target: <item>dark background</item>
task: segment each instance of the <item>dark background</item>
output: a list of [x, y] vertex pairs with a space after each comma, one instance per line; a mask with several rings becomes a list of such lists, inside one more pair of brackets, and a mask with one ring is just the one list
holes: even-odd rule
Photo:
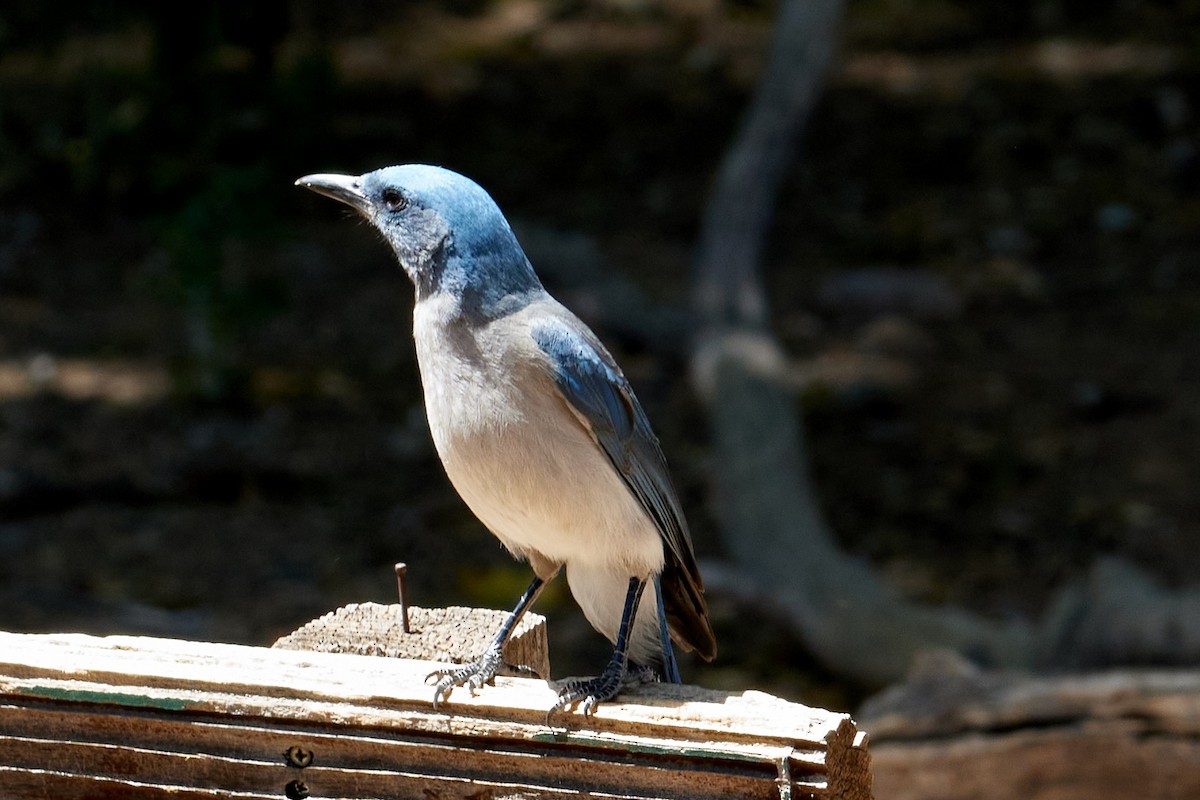
[[[410, 335], [411, 288], [376, 235], [334, 204], [291, 186], [298, 175], [420, 161], [442, 164], [478, 179], [508, 213], [549, 288], [595, 326], [617, 354], [664, 442], [704, 561], [720, 562], [723, 548], [708, 506], [707, 418], [689, 383], [685, 348], [639, 332], [598, 288], [616, 282], [677, 320], [688, 304], [691, 249], [712, 176], [765, 63], [773, 2], [622, 0], [145, 4], [8, 2], [0, 13], [0, 628], [129, 632], [263, 643], [347, 601], [394, 601], [393, 561], [410, 563], [411, 603], [510, 606], [528, 579], [453, 495], [427, 438]], [[1083, 573], [1100, 553], [1130, 558], [1168, 587], [1199, 581], [1200, 353], [1199, 5], [1195, 3], [860, 0], [849, 4], [840, 57], [787, 175], [767, 251], [773, 329], [808, 380], [800, 392], [819, 496], [844, 549], [863, 555], [908, 596], [1001, 617], [1036, 616], [1056, 586]], [[686, 670], [694, 681], [849, 707], [868, 690], [820, 670], [782, 620], [720, 591], [711, 597], [722, 657]], [[538, 604], [549, 615], [556, 676], [594, 672], [607, 652], [561, 587]]]

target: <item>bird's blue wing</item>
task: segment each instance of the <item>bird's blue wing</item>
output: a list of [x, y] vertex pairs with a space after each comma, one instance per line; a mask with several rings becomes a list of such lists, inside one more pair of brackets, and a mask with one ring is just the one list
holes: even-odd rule
[[690, 550], [682, 513], [669, 479], [664, 458], [644, 412], [619, 368], [599, 343], [562, 319], [552, 318], [536, 322], [531, 332], [538, 346], [550, 359], [558, 388], [566, 401], [586, 422], [594, 438], [655, 523], [672, 550]]
[[584, 325], [556, 316], [537, 321], [531, 328], [532, 337], [551, 363], [557, 387], [565, 400], [585, 422], [595, 440], [655, 524], [665, 544], [666, 566], [661, 580], [667, 614], [684, 642], [709, 659], [715, 652], [715, 641], [708, 623], [699, 574], [688, 529], [660, 447], [641, 406], [613, 358]]

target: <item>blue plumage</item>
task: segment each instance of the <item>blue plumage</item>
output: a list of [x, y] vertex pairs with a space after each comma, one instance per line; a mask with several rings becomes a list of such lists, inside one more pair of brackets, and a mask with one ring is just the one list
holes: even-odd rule
[[551, 359], [559, 387], [568, 401], [585, 415], [594, 427], [603, 430], [607, 436], [602, 444], [606, 450], [620, 450], [623, 443], [634, 434], [636, 402], [624, 377], [616, 367], [612, 365], [576, 330], [560, 318], [535, 321], [529, 330], [539, 348]]

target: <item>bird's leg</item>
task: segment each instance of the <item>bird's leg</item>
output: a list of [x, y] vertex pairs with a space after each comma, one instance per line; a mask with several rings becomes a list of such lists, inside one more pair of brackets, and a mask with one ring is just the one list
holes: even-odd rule
[[457, 686], [466, 686], [473, 692], [493, 680], [503, 663], [502, 651], [505, 643], [520, 620], [538, 596], [545, 585], [543, 578], [535, 577], [501, 627], [493, 641], [483, 655], [473, 662], [457, 667], [436, 670], [425, 677], [427, 683], [432, 679], [437, 679], [433, 701], [435, 710], [441, 702], [448, 698], [453, 688]]
[[627, 668], [626, 685], [665, 682], [678, 684], [682, 682], [670, 635], [669, 623], [666, 617], [661, 587], [661, 576], [656, 575], [653, 580], [656, 595], [657, 615], [660, 640], [663, 656], [661, 667], [630, 661]]
[[616, 696], [623, 686], [628, 670], [628, 642], [633, 622], [646, 582], [633, 576], [629, 582], [623, 613], [613, 653], [603, 672], [594, 679], [569, 681], [560, 689], [556, 703], [547, 715], [547, 720], [552, 713], [577, 704], [587, 717], [600, 702], [609, 700]]

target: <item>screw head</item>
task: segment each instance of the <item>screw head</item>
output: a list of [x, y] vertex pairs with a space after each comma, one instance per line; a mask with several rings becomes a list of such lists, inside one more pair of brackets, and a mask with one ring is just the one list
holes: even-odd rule
[[300, 768], [304, 768], [308, 766], [313, 762], [314, 756], [313, 751], [304, 748], [298, 745], [291, 745], [284, 753], [284, 757], [289, 766]]
[[310, 790], [304, 782], [299, 780], [294, 780], [285, 785], [285, 796], [290, 800], [305, 800], [310, 797]]

